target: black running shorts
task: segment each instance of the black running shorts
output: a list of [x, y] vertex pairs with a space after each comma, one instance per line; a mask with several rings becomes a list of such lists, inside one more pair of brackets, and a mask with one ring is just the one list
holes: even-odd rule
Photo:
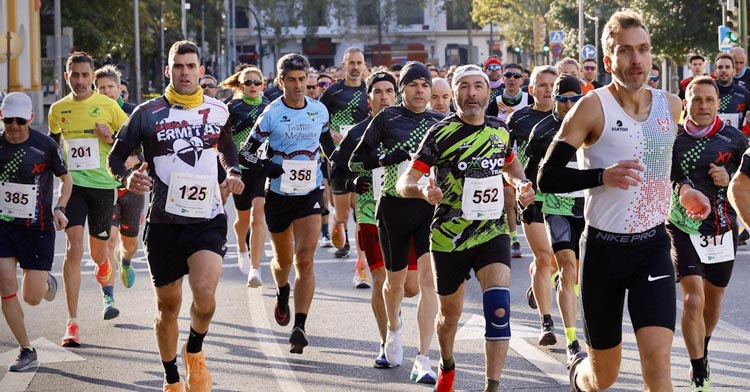
[[628, 307], [633, 327], [636, 332], [642, 327], [653, 326], [663, 327], [674, 331], [676, 316], [676, 296], [674, 280], [674, 270], [671, 262], [669, 237], [664, 226], [660, 225], [642, 233], [626, 234], [618, 234], [601, 231], [590, 226], [585, 228], [581, 238], [580, 290], [585, 338], [592, 348], [602, 350], [612, 348], [621, 343], [623, 308], [626, 292], [628, 300]]
[[4, 221], [0, 221], [0, 258], [15, 258], [22, 269], [50, 271], [54, 260], [55, 236], [55, 230], [26, 229], [25, 226], [11, 223]]
[[470, 279], [470, 272], [473, 268], [475, 274], [485, 266], [495, 263], [501, 263], [511, 267], [511, 250], [510, 237], [505, 234], [494, 237], [489, 241], [466, 250], [450, 252], [431, 252], [438, 295], [445, 296], [455, 293], [465, 281]]
[[[671, 239], [671, 253], [677, 275], [677, 282], [682, 277], [686, 276], [697, 275], [702, 277], [708, 281], [713, 285], [722, 288], [727, 287], [733, 270], [734, 260], [713, 264], [708, 264], [702, 263], [694, 247], [689, 234], [685, 233], [669, 222], [666, 227]], [[737, 251], [738, 234], [736, 227], [731, 234], [726, 234], [732, 236], [735, 256]]]
[[381, 247], [383, 254], [386, 269], [390, 271], [400, 271], [408, 266], [410, 242], [413, 240], [415, 252], [417, 258], [429, 251], [430, 237], [430, 226], [434, 211], [434, 207], [425, 201], [419, 199], [401, 198], [388, 195], [383, 195], [377, 204], [376, 211], [376, 219]]
[[242, 170], [242, 181], [244, 185], [244, 190], [240, 195], [232, 194], [235, 207], [238, 211], [246, 211], [251, 209], [253, 200], [258, 197], [265, 197], [265, 187], [266, 177], [250, 170]]
[[195, 253], [202, 250], [206, 250], [216, 253], [222, 257], [226, 254], [227, 220], [226, 215], [220, 214], [211, 220], [205, 222], [189, 224], [146, 224], [143, 238], [145, 246], [145, 251], [154, 286], [159, 287], [169, 284], [189, 273], [188, 258]]
[[322, 214], [323, 208], [323, 189], [316, 189], [307, 195], [295, 196], [281, 195], [271, 191], [267, 192], [265, 200], [265, 218], [269, 232], [274, 233], [281, 233], [288, 229], [294, 220], [304, 218], [311, 215]]
[[522, 222], [526, 224], [537, 223], [544, 223], [544, 219], [542, 211], [543, 202], [539, 201], [535, 201], [533, 207], [530, 206], [523, 210], [521, 214], [521, 218]]
[[556, 252], [563, 250], [574, 250], [577, 259], [579, 256], [579, 243], [580, 237], [585, 225], [585, 219], [568, 216], [548, 214], [544, 214], [544, 222], [548, 237], [552, 245], [553, 251]]
[[66, 208], [66, 216], [68, 219], [67, 229], [77, 226], [82, 226], [88, 221], [89, 234], [94, 237], [101, 240], [108, 240], [112, 219], [113, 210], [117, 195], [117, 189], [101, 189], [91, 188], [73, 185], [72, 193]]
[[128, 191], [120, 190], [116, 204], [113, 208], [112, 221], [111, 225], [119, 228], [120, 234], [127, 237], [137, 237], [139, 232], [140, 225], [143, 223], [144, 217], [143, 211], [145, 204], [145, 195], [137, 195]]

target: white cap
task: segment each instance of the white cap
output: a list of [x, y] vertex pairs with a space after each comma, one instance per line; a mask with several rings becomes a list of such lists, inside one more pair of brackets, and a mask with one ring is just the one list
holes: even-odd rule
[[5, 96], [0, 109], [4, 118], [22, 118], [28, 120], [32, 118], [32, 102], [29, 96], [23, 93], [17, 92], [12, 92]]
[[452, 82], [452, 88], [454, 88], [459, 84], [461, 79], [466, 76], [478, 75], [483, 77], [489, 86], [489, 79], [487, 75], [482, 68], [476, 65], [470, 64], [458, 67], [455, 71], [453, 75]]

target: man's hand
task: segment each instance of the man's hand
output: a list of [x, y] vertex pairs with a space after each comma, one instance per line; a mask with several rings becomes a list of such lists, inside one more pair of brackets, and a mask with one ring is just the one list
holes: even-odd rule
[[688, 217], [695, 220], [703, 220], [708, 216], [711, 210], [709, 199], [702, 193], [695, 189], [691, 188], [683, 191], [681, 190], [679, 199], [680, 203], [686, 210]]
[[105, 143], [112, 144], [114, 143], [113, 135], [111, 130], [108, 124], [104, 123], [95, 123], [95, 134], [102, 139]]
[[150, 191], [153, 185], [153, 180], [149, 177], [147, 172], [148, 164], [147, 162], [144, 162], [139, 169], [131, 173], [127, 180], [126, 188], [135, 194], [140, 195], [144, 194], [149, 191]]
[[65, 229], [68, 223], [68, 219], [63, 211], [59, 209], [55, 208], [53, 212], [53, 222], [56, 230], [61, 230]]
[[723, 187], [727, 187], [731, 179], [726, 170], [723, 166], [718, 166], [710, 162], [709, 166], [710, 168], [708, 172], [712, 179], [714, 184], [715, 185]]
[[353, 180], [353, 184], [354, 192], [361, 195], [369, 191], [371, 187], [372, 182], [372, 178], [364, 176], [360, 176], [362, 177], [357, 177]]
[[422, 189], [424, 199], [430, 203], [430, 204], [435, 205], [441, 201], [443, 197], [443, 194], [440, 188], [437, 187], [434, 178], [430, 177], [428, 185]]
[[285, 172], [282, 166], [278, 164], [272, 162], [269, 160], [265, 162], [263, 168], [266, 176], [272, 179], [275, 179], [281, 176]]
[[410, 155], [406, 150], [398, 149], [387, 155], [381, 160], [382, 166], [388, 166], [401, 163], [402, 162], [411, 159]]
[[602, 175], [602, 182], [607, 186], [615, 187], [626, 190], [631, 186], [637, 186], [643, 181], [639, 173], [644, 171], [645, 167], [638, 162], [640, 161], [636, 159], [634, 160], [623, 160], [605, 169]]
[[230, 172], [224, 181], [220, 186], [225, 187], [228, 192], [239, 195], [243, 192], [244, 188], [244, 184], [242, 181], [242, 175], [234, 172]]
[[535, 201], [535, 192], [531, 182], [527, 180], [518, 187], [517, 192], [517, 198], [522, 207], [524, 208], [531, 204]]

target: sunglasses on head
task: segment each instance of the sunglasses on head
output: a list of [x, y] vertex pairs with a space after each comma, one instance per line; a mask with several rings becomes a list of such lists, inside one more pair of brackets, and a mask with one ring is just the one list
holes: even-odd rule
[[512, 78], [519, 79], [523, 77], [523, 75], [522, 73], [512, 72], [506, 72], [502, 75], [506, 78]]
[[326, 88], [330, 87], [332, 83], [330, 82], [319, 82], [318, 81], [317, 86], [322, 88]]
[[258, 80], [247, 80], [242, 83], [245, 86], [250, 86], [252, 85], [260, 87], [263, 83], [262, 81]]
[[596, 70], [596, 67], [594, 66], [583, 66], [583, 69], [587, 71], [592, 71]]
[[497, 71], [502, 70], [502, 66], [497, 64], [491, 64], [487, 66], [487, 70], [492, 71]]
[[313, 90], [317, 88], [317, 85], [308, 85], [306, 86], [308, 90]]
[[205, 89], [210, 88], [216, 88], [216, 85], [214, 84], [200, 84], [201, 88]]
[[553, 97], [556, 101], [563, 104], [568, 102], [569, 100], [571, 103], [575, 103], [579, 101], [583, 96], [582, 94], [578, 94], [578, 95], [569, 96], [557, 95]]
[[13, 123], [14, 121], [19, 125], [21, 126], [26, 125], [27, 121], [28, 120], [18, 117], [5, 117], [7, 118], [3, 118], [3, 122], [8, 125]]
[[650, 76], [650, 81], [654, 82], [658, 82], [660, 80], [660, 76]]

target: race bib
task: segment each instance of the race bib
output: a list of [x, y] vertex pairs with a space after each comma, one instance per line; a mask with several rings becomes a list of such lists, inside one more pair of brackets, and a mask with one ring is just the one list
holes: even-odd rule
[[195, 218], [211, 218], [213, 198], [216, 180], [216, 176], [193, 174], [195, 173], [179, 173], [173, 172], [171, 175], [165, 208], [166, 212], [186, 217]]
[[[567, 193], [557, 194], [557, 195], [562, 197], [579, 198], [583, 198], [585, 195], [583, 190], [578, 190], [580, 191], [576, 191]], [[579, 169], [578, 162], [576, 161], [570, 161], [566, 166], [567, 168], [578, 169]]]
[[733, 237], [731, 232], [727, 232], [722, 235], [715, 236], [698, 234], [690, 235], [691, 241], [702, 263], [707, 264], [715, 264], [735, 260], [734, 250]]
[[717, 116], [726, 124], [734, 127], [738, 129], [742, 127], [742, 124], [740, 124], [740, 120], [741, 116], [740, 113], [717, 113]]
[[33, 184], [20, 184], [5, 182], [0, 182], [0, 215], [10, 216], [16, 218], [33, 219], [35, 218], [37, 186]]
[[373, 188], [374, 199], [376, 202], [380, 198], [382, 191], [383, 184], [385, 177], [385, 167], [379, 167], [372, 170]]
[[501, 175], [478, 179], [474, 178], [465, 178], [464, 182], [462, 198], [462, 206], [463, 218], [469, 220], [488, 220], [499, 219], [502, 215], [504, 204], [503, 184]]
[[317, 161], [288, 160], [284, 160], [282, 164], [284, 171], [281, 178], [280, 190], [285, 193], [292, 194], [308, 193], [316, 188], [317, 184]]
[[339, 132], [342, 137], [346, 137], [350, 129], [353, 128], [353, 125], [341, 125], [339, 128]]
[[66, 140], [67, 148], [66, 152], [68, 168], [72, 170], [84, 170], [97, 169], [100, 167], [99, 146], [98, 138], [82, 138], [80, 139], [72, 139]]

